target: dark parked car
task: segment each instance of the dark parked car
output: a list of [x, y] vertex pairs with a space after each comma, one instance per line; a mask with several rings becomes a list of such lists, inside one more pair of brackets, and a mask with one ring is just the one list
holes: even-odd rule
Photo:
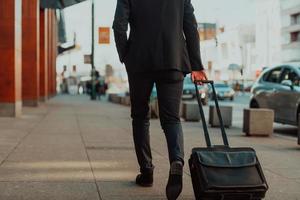
[[292, 64], [285, 64], [265, 70], [261, 75], [252, 88], [252, 95], [250, 103], [250, 108], [267, 108], [275, 110], [275, 122], [286, 124], [294, 125], [298, 125], [298, 116], [300, 113], [300, 63], [296, 63]]
[[[196, 93], [195, 86], [190, 77], [188, 76], [187, 76], [184, 81], [183, 92], [182, 99], [185, 100], [192, 100], [196, 98]], [[207, 105], [208, 101], [208, 91], [207, 87], [203, 86], [199, 86], [198, 89], [199, 89], [198, 93], [199, 92], [202, 102], [205, 105]]]
[[[224, 83], [216, 83], [215, 86], [217, 97], [218, 99], [222, 100], [226, 99], [230, 99], [232, 101], [234, 100], [235, 92], [230, 86]], [[213, 99], [212, 90], [210, 87], [209, 91], [209, 95], [211, 99]]]
[[[183, 93], [182, 98], [184, 100], [194, 100], [196, 97], [196, 93], [195, 86], [190, 77], [188, 76], [187, 76], [184, 81], [183, 89]], [[201, 99], [203, 104], [206, 105], [208, 104], [208, 91], [207, 87], [203, 86], [198, 86], [199, 91]], [[149, 98], [153, 99], [157, 98], [157, 91], [155, 86], [154, 85], [151, 95], [151, 97]]]

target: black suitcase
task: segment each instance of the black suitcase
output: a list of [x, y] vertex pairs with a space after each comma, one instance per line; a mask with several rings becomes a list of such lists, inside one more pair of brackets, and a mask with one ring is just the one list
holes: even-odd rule
[[198, 90], [197, 82], [195, 86], [199, 108], [202, 120], [205, 138], [207, 144], [207, 148], [195, 148], [192, 150], [192, 154], [189, 160], [189, 164], [193, 186], [195, 196], [197, 200], [259, 200], [264, 198], [267, 190], [268, 190], [268, 185], [265, 178], [260, 164], [257, 157], [254, 149], [245, 147], [246, 148], [231, 148], [229, 145], [220, 110], [213, 81], [200, 81], [204, 84], [210, 84], [212, 88], [218, 116], [220, 121], [222, 136], [224, 144], [223, 146], [212, 146], [210, 139], [203, 109]]

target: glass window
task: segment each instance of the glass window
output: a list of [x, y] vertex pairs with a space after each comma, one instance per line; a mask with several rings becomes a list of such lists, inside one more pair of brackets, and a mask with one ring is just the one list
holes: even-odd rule
[[230, 87], [228, 85], [219, 83], [220, 84], [215, 84], [215, 87], [218, 88], [225, 88]]
[[292, 32], [291, 35], [291, 42], [296, 42], [300, 41], [300, 31], [296, 31], [298, 32]]
[[293, 84], [293, 85], [298, 86], [300, 86], [300, 78], [296, 72], [294, 70], [290, 69], [285, 69], [283, 73], [282, 80], [282, 81], [287, 80], [291, 80]]
[[262, 77], [263, 81], [267, 81], [267, 80], [269, 73], [265, 73]]
[[276, 68], [278, 69], [275, 69], [270, 72], [269, 71], [269, 75], [266, 80], [267, 82], [278, 83], [279, 83], [280, 79], [281, 72], [281, 68]]
[[300, 24], [300, 13], [295, 13], [297, 14], [291, 15], [291, 24], [293, 25]]

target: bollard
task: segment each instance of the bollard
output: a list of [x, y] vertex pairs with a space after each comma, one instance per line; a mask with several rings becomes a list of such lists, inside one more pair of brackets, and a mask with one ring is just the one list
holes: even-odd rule
[[[225, 127], [230, 128], [232, 125], [232, 118], [233, 108], [230, 106], [220, 106], [220, 109], [223, 120], [223, 123]], [[218, 127], [220, 126], [220, 122], [218, 117], [216, 107], [214, 106], [210, 106], [209, 109], [209, 124], [213, 127]]]
[[184, 120], [185, 118], [185, 121], [200, 121], [200, 116], [198, 103], [196, 102], [183, 102], [182, 107], [182, 116]]
[[116, 95], [117, 94], [109, 94], [108, 98], [109, 102], [112, 102], [112, 104], [114, 99]]
[[121, 104], [122, 98], [122, 97], [117, 94], [111, 94], [110, 97], [109, 96], [111, 102], [117, 104]]
[[244, 112], [244, 116], [243, 121], [244, 121], [243, 125], [243, 129], [244, 133], [248, 136], [269, 136], [273, 134], [274, 113], [274, 111], [270, 109], [245, 109]]
[[124, 97], [120, 96], [117, 96], [116, 101], [117, 104], [121, 104], [122, 102], [122, 98]]
[[121, 97], [121, 103], [120, 104], [125, 106], [125, 97]]
[[130, 104], [130, 97], [126, 96], [122, 96], [124, 97], [121, 97], [121, 104], [125, 106], [129, 106]]
[[124, 105], [128, 106], [132, 105], [131, 104], [130, 96], [125, 96], [124, 99]]

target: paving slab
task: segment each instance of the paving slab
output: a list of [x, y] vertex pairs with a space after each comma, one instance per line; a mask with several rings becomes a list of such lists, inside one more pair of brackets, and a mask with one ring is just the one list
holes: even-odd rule
[[265, 170], [265, 174], [268, 181], [269, 187], [269, 191], [268, 191], [266, 199], [269, 200], [274, 200], [272, 199], [280, 200], [284, 199], [291, 200], [299, 200], [300, 198], [300, 191], [299, 193], [300, 184], [294, 181], [279, 175], [273, 173], [268, 170]]
[[3, 200], [100, 200], [97, 190], [97, 188], [94, 183], [81, 183], [65, 182], [64, 183], [58, 182], [52, 183], [46, 182], [48, 183], [42, 182], [0, 182], [0, 199]]
[[96, 132], [92, 131], [93, 132], [87, 132], [85, 130], [82, 134], [84, 139], [87, 146], [95, 146], [95, 145], [116, 147], [121, 146], [133, 146], [133, 138], [132, 134], [121, 129], [100, 129]]
[[51, 160], [47, 162], [46, 161], [36, 162], [5, 162], [0, 168], [0, 182], [30, 182], [34, 181], [47, 182], [68, 181], [87, 182], [92, 182], [94, 179], [90, 166], [88, 162], [80, 161], [51, 161]]
[[35, 115], [32, 115], [28, 116], [23, 116], [20, 118], [13, 119], [11, 118], [0, 118], [0, 127], [1, 127], [0, 133], [2, 132], [1, 130], [7, 129], [20, 130], [30, 130], [35, 126], [37, 122], [40, 118], [41, 117], [36, 117]]
[[45, 146], [41, 145], [39, 147], [37, 146], [31, 146], [24, 148], [19, 148], [16, 150], [8, 157], [7, 162], [29, 162], [50, 161], [48, 162], [54, 161], [52, 162], [59, 161], [78, 161], [82, 160], [87, 161], [85, 150], [80, 148], [68, 145], [62, 145]]
[[64, 119], [52, 121], [45, 119], [47, 120], [47, 124], [42, 124], [38, 125], [34, 131], [35, 133], [42, 134], [49, 134], [57, 132], [70, 133], [78, 133], [78, 129], [77, 124], [75, 120], [73, 120], [70, 122], [62, 120]]
[[[135, 182], [121, 181], [112, 182], [114, 181], [110, 182], [98, 182], [99, 187], [102, 188], [101, 192], [101, 196], [103, 200], [118, 200], [122, 199], [127, 200], [142, 200], [140, 199], [147, 200], [166, 200], [164, 189], [164, 185], [161, 185], [157, 187], [147, 188], [142, 188], [138, 187], [133, 183]], [[181, 195], [178, 200], [194, 200], [194, 199], [193, 195]]]

